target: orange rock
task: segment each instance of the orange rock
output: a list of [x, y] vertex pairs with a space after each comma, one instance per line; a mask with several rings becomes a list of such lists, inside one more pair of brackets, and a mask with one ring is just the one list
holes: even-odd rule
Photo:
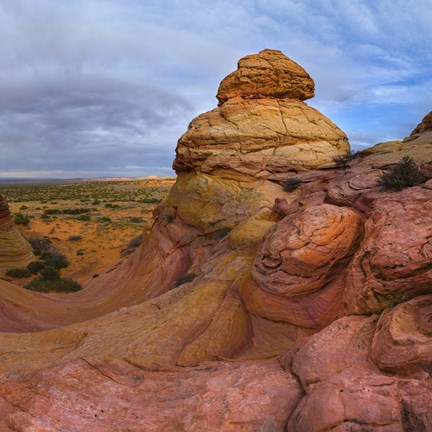
[[243, 290], [243, 297], [247, 307], [252, 313], [274, 320], [283, 321], [303, 327], [312, 328], [322, 327], [336, 318], [341, 306], [341, 296], [344, 285], [343, 267], [355, 249], [362, 235], [362, 217], [351, 209], [324, 204], [317, 206], [311, 206], [281, 220], [268, 232], [264, 243], [257, 255], [250, 282]]
[[240, 97], [244, 99], [270, 98], [271, 97], [279, 99], [286, 98], [304, 100], [314, 97], [314, 82], [306, 71], [299, 65], [284, 55], [281, 51], [266, 49], [256, 54], [247, 56], [239, 60], [237, 70], [226, 77], [221, 83], [217, 94], [217, 98], [220, 106], [231, 98]]

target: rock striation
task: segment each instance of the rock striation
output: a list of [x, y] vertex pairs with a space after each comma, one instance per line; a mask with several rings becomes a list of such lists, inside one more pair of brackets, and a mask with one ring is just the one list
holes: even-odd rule
[[303, 100], [314, 97], [314, 83], [306, 71], [279, 51], [267, 49], [256, 55], [247, 56], [239, 61], [237, 70], [223, 79], [218, 92], [219, 107], [209, 112], [200, 115], [190, 123], [188, 130], [179, 140], [173, 166], [177, 173], [197, 171], [210, 174], [238, 179], [247, 178], [278, 179], [290, 170], [298, 171], [318, 168], [331, 164], [336, 156], [344, 154], [349, 148], [347, 137], [337, 126], [319, 112], [305, 104]]
[[[222, 81], [218, 94], [219, 108], [198, 117], [179, 141], [174, 165], [179, 176], [167, 199], [159, 206], [150, 235], [125, 263], [87, 284], [84, 290], [67, 296], [35, 294], [0, 280], [0, 431], [82, 431], [131, 430], [166, 431], [379, 432], [432, 431], [432, 331], [430, 326], [432, 310], [432, 174], [432, 131], [422, 128], [405, 140], [382, 143], [358, 155], [342, 169], [336, 169], [331, 159], [350, 148], [345, 135], [330, 121], [302, 101], [313, 95], [313, 82], [304, 70], [278, 51], [267, 50], [240, 60], [238, 70]], [[406, 155], [421, 163], [427, 178], [424, 183], [398, 192], [385, 189], [376, 182], [382, 172], [400, 161]]]
[[35, 260], [31, 247], [23, 237], [15, 226], [13, 222], [7, 201], [1, 194], [0, 197], [0, 273], [8, 269], [25, 267], [31, 262]]

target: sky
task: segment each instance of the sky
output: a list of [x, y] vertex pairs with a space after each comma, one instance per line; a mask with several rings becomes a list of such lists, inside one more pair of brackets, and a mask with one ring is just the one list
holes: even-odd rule
[[279, 49], [306, 69], [316, 83], [316, 97], [306, 102], [333, 120], [347, 135], [353, 148], [360, 148], [384, 141], [405, 138], [432, 108], [432, 0], [116, 0], [0, 0], [0, 178], [57, 178], [171, 175], [176, 142], [193, 118], [216, 107], [216, 93], [220, 81], [235, 68], [238, 59], [266, 48]]

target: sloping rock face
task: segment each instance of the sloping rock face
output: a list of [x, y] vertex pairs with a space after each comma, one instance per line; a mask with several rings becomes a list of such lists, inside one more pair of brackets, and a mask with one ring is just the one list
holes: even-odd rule
[[[63, 296], [34, 294], [0, 280], [0, 430], [28, 432], [129, 430], [133, 431], [380, 432], [432, 431], [432, 326], [432, 221], [430, 204], [432, 200], [432, 131], [424, 130], [403, 141], [384, 142], [358, 155], [343, 169], [336, 169], [328, 153], [325, 165], [309, 164], [322, 144], [316, 129], [321, 120], [298, 114], [312, 110], [301, 101], [313, 93], [313, 85], [305, 71], [278, 52], [266, 50], [240, 61], [238, 70], [221, 83], [219, 108], [198, 118], [178, 143], [176, 163], [179, 177], [167, 200], [159, 206], [150, 236], [125, 264], [88, 283], [83, 291]], [[378, 186], [380, 174], [406, 156], [422, 164], [426, 180], [423, 184], [397, 192]], [[295, 137], [295, 127], [312, 138], [295, 159], [272, 156]], [[270, 138], [257, 138], [257, 130], [283, 118], [291, 126]], [[238, 116], [248, 120], [232, 134], [232, 122], [223, 117], [235, 104]], [[333, 126], [328, 129], [345, 144], [340, 149], [349, 147], [343, 133]], [[288, 107], [293, 117], [275, 105]], [[285, 181], [298, 186], [285, 189]]]
[[13, 223], [8, 204], [5, 198], [0, 194], [0, 273], [8, 269], [25, 267], [31, 262], [35, 260], [31, 247], [23, 237]]

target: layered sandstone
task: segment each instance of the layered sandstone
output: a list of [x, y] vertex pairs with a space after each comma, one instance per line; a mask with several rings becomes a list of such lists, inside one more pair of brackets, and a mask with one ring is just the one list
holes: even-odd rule
[[[221, 84], [219, 108], [197, 118], [178, 144], [175, 166], [180, 176], [166, 201], [158, 208], [156, 221], [148, 238], [124, 264], [87, 284], [83, 291], [65, 296], [34, 294], [0, 280], [0, 429], [7, 431], [80, 431], [133, 430], [166, 431], [379, 432], [432, 431], [432, 348], [431, 315], [432, 293], [432, 207], [432, 131], [423, 130], [404, 140], [381, 144], [360, 154], [340, 171], [329, 161], [348, 147], [345, 135], [328, 120], [301, 101], [313, 94], [313, 83], [302, 69], [278, 52], [266, 50], [239, 62], [239, 69]], [[376, 182], [383, 170], [399, 162], [406, 155], [422, 163], [427, 180], [423, 184], [398, 192], [386, 190]], [[284, 191], [283, 182], [294, 178], [299, 185], [290, 192]]]
[[0, 197], [0, 272], [2, 272], [9, 269], [26, 267], [29, 263], [35, 260], [31, 247], [23, 237], [15, 226], [13, 222], [7, 201], [1, 194]]
[[334, 158], [349, 150], [348, 140], [343, 132], [333, 123], [318, 111], [301, 101], [314, 96], [314, 83], [307, 73], [299, 66], [279, 51], [265, 50], [256, 55], [246, 57], [239, 61], [238, 69], [222, 81], [218, 94], [219, 107], [209, 112], [200, 115], [190, 123], [188, 130], [179, 140], [173, 167], [178, 173], [196, 171], [216, 175], [220, 177], [277, 179], [290, 170], [299, 171], [322, 167], [332, 163]]

